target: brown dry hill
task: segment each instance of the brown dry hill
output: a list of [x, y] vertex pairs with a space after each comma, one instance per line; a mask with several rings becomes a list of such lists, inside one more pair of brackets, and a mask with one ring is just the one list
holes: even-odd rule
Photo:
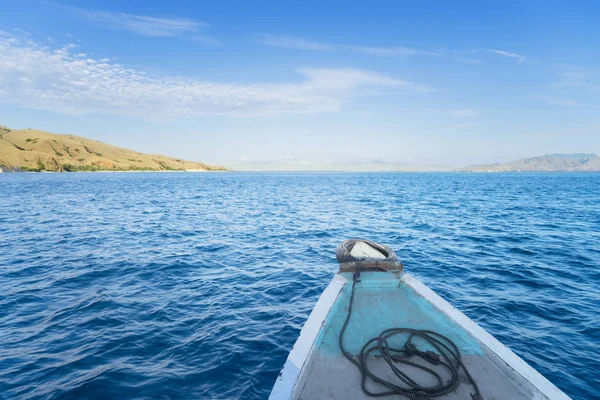
[[34, 171], [53, 171], [57, 172], [70, 171], [183, 171], [188, 170], [211, 171], [226, 171], [224, 167], [210, 165], [198, 162], [193, 162], [161, 155], [149, 155], [73, 135], [55, 134], [37, 130], [13, 130], [0, 126], [0, 169]]

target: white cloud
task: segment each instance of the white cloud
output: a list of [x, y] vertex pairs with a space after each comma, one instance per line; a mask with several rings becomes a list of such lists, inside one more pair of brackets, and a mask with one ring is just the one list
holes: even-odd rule
[[457, 117], [474, 117], [478, 116], [478, 112], [468, 109], [462, 109], [460, 110], [454, 110], [450, 112], [451, 115]]
[[551, 85], [553, 89], [566, 90], [578, 89], [583, 90], [600, 90], [600, 74], [580, 68], [569, 67], [571, 68], [558, 74], [557, 80]]
[[348, 50], [367, 54], [384, 56], [401, 55], [439, 55], [440, 53], [432, 51], [428, 51], [405, 47], [388, 47], [366, 46], [358, 46], [317, 42], [298, 37], [283, 35], [264, 34], [255, 39], [255, 42], [271, 46], [302, 50], [329, 51]]
[[209, 23], [183, 18], [160, 18], [144, 15], [138, 15], [115, 12], [109, 12], [98, 10], [89, 10], [73, 7], [65, 7], [81, 17], [101, 24], [107, 27], [114, 29], [127, 31], [144, 36], [155, 37], [171, 37], [182, 36], [206, 44], [218, 44], [216, 40], [204, 34], [204, 31], [209, 27]]
[[305, 50], [330, 51], [334, 50], [332, 45], [314, 42], [301, 38], [291, 36], [287, 36], [264, 34], [254, 40], [256, 42], [272, 46], [294, 49]]
[[522, 55], [515, 53], [494, 49], [483, 49], [480, 51], [483, 51], [511, 58], [515, 58], [520, 62], [524, 62], [526, 59], [526, 57]]
[[592, 107], [597, 108], [600, 91], [600, 74], [595, 71], [573, 66], [568, 66], [558, 73], [556, 79], [550, 84], [548, 93], [536, 95], [532, 96], [547, 103], [547, 104], [571, 108], [582, 107]]
[[218, 83], [186, 78], [153, 75], [112, 62], [108, 58], [95, 59], [78, 52], [71, 52], [77, 46], [72, 44], [55, 49], [27, 40], [23, 42], [13, 37], [0, 37], [0, 101], [30, 107], [75, 114], [114, 114], [156, 119], [166, 119], [212, 115], [243, 116], [256, 116], [295, 113], [335, 112], [341, 109], [346, 102], [374, 88], [404, 88], [418, 92], [420, 87], [377, 73], [353, 69], [325, 69], [305, 68], [296, 70], [304, 78], [300, 81], [273, 84], [265, 83], [250, 84]]
[[565, 107], [581, 107], [586, 105], [572, 99], [564, 98], [563, 98], [556, 96], [549, 95], [547, 96], [540, 96], [541, 99], [547, 103], [551, 105], [555, 105]]
[[[516, 59], [520, 62], [524, 62], [526, 57], [516, 53], [495, 49], [479, 49], [464, 51], [452, 51], [442, 50], [436, 51], [419, 49], [401, 46], [364, 46], [326, 43], [308, 40], [300, 37], [281, 35], [263, 34], [254, 40], [255, 42], [271, 46], [302, 50], [329, 51], [339, 51], [344, 50], [379, 56], [457, 56], [485, 52]], [[479, 64], [483, 61], [479, 59], [460, 58], [464, 61], [475, 64]]]
[[473, 127], [478, 125], [474, 123], [462, 123], [460, 124], [456, 124], [455, 127], [458, 128], [468, 128]]
[[342, 91], [364, 85], [387, 87], [400, 87], [408, 84], [405, 82], [372, 72], [354, 69], [322, 69], [302, 68], [297, 71], [310, 79], [305, 83], [305, 87], [312, 90], [319, 89], [325, 89], [335, 91]]
[[30, 32], [22, 30], [23, 29], [18, 28], [14, 28], [13, 31], [26, 36], [30, 36], [31, 34]]
[[404, 55], [440, 55], [441, 53], [437, 52], [421, 50], [412, 48], [402, 47], [381, 47], [359, 46], [343, 46], [343, 47], [359, 52], [368, 54], [385, 56]]

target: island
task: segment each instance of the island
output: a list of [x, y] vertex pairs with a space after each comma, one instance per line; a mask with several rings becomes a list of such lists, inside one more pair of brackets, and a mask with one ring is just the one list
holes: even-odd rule
[[224, 167], [211, 165], [200, 162], [194, 162], [166, 156], [145, 154], [131, 150], [110, 145], [97, 141], [74, 135], [56, 134], [39, 130], [25, 129], [18, 129], [14, 130], [0, 125], [0, 172], [14, 171], [43, 172], [118, 171], [228, 171]]
[[459, 169], [458, 171], [469, 172], [593, 172], [600, 171], [600, 157], [592, 153], [577, 153], [573, 154], [553, 154], [521, 159], [505, 163], [499, 163], [483, 165], [474, 165]]

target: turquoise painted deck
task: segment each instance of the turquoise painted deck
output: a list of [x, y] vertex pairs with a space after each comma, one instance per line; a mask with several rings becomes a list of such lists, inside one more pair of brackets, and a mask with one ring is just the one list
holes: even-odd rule
[[[435, 331], [451, 339], [459, 348], [463, 362], [475, 380], [484, 399], [503, 400], [549, 399], [564, 400], [569, 398], [517, 356], [481, 328], [410, 275], [396, 272], [362, 272], [355, 289], [353, 312], [344, 337], [344, 346], [349, 353], [356, 355], [367, 341], [389, 328], [409, 328]], [[339, 335], [347, 315], [352, 286], [352, 273], [344, 272], [336, 275], [319, 300], [304, 327], [271, 393], [270, 400], [331, 400], [372, 399], [361, 390], [361, 378], [358, 369], [344, 357], [339, 347]], [[462, 370], [459, 374], [461, 383], [455, 391], [439, 398], [456, 400], [463, 399], [472, 400], [471, 394], [475, 391]], [[399, 382], [381, 356], [368, 357], [369, 368], [384, 379]], [[437, 384], [433, 377], [416, 368], [403, 366], [416, 381], [425, 385]], [[391, 347], [402, 347], [407, 336], [398, 335], [390, 340]], [[436, 351], [429, 344], [415, 337], [412, 342], [420, 349]], [[375, 382], [367, 380], [367, 388], [379, 392], [383, 387]], [[444, 380], [451, 378], [448, 372], [438, 371]], [[422, 359], [414, 356], [411, 361], [422, 364]], [[401, 399], [405, 397], [393, 396], [385, 398]]]
[[[344, 345], [351, 354], [358, 354], [363, 345], [370, 339], [377, 336], [385, 329], [397, 327], [408, 327], [435, 331], [450, 338], [459, 348], [462, 355], [484, 354], [480, 343], [466, 331], [411, 288], [401, 282], [398, 276], [392, 273], [374, 272], [362, 272], [360, 280], [356, 285], [352, 317], [350, 321], [344, 337]], [[338, 337], [348, 312], [348, 308], [352, 286], [352, 273], [341, 273], [350, 282], [345, 285], [328, 315], [323, 328], [318, 337], [316, 343], [322, 353], [342, 356], [338, 341]], [[390, 345], [401, 347], [409, 334], [396, 336], [390, 340]], [[435, 350], [432, 346], [416, 337], [413, 342], [422, 350]]]

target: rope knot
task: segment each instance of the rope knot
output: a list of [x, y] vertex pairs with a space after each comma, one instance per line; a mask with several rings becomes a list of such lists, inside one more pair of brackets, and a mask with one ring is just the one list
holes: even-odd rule
[[431, 363], [435, 365], [441, 364], [440, 355], [432, 351], [425, 351], [420, 354], [422, 358]]
[[407, 357], [410, 357], [414, 355], [419, 353], [419, 352], [415, 345], [409, 342], [406, 342], [404, 346], [404, 352]]

